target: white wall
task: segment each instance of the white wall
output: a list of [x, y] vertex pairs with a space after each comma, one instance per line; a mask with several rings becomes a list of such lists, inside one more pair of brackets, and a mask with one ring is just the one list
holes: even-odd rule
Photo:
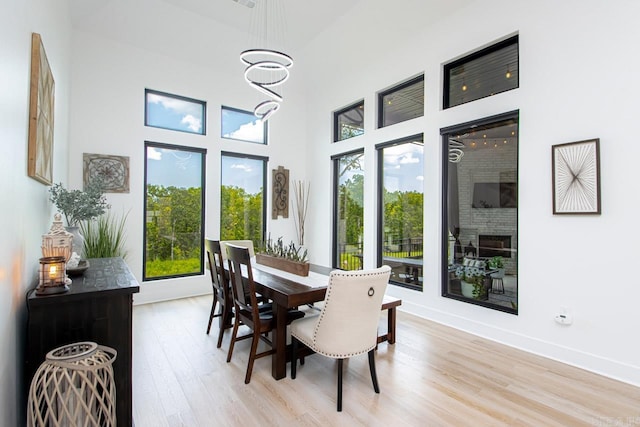
[[[303, 179], [305, 172], [304, 110], [298, 106], [301, 90], [296, 88], [301, 80], [294, 69], [285, 89], [285, 103], [269, 122], [270, 130], [268, 146], [220, 138], [220, 105], [250, 110], [262, 99], [244, 81], [238, 54], [247, 47], [241, 43], [247, 38], [233, 29], [196, 16], [163, 2], [157, 2], [152, 10], [142, 8], [143, 2], [135, 2], [127, 10], [127, 19], [138, 20], [135, 34], [129, 34], [130, 27], [114, 28], [110, 38], [94, 35], [90, 29], [74, 32], [73, 44], [70, 163], [70, 182], [78, 187], [82, 186], [82, 153], [90, 153], [129, 156], [131, 172], [130, 194], [106, 194], [114, 212], [128, 211], [127, 233], [128, 264], [141, 284], [141, 292], [133, 296], [136, 304], [211, 292], [210, 278], [202, 276], [142, 283], [144, 148], [145, 140], [207, 149], [206, 172], [206, 214], [205, 235], [209, 238], [220, 238], [219, 224], [220, 152], [227, 151], [259, 155], [269, 157], [267, 180], [271, 181], [271, 170], [281, 165], [290, 170], [290, 180]], [[171, 131], [144, 126], [144, 88], [153, 89], [207, 101], [207, 136]], [[173, 36], [185, 34], [190, 42], [201, 44], [200, 55], [185, 61], [184, 54], [167, 55], [167, 30]], [[284, 236], [286, 240], [295, 238], [292, 218], [271, 221], [268, 200], [269, 230], [273, 237]], [[143, 42], [148, 37], [158, 37], [158, 46], [153, 52], [136, 46], [135, 42]], [[173, 48], [178, 49], [182, 39], [172, 40]], [[101, 19], [89, 16], [85, 27], [91, 27], [91, 19]], [[171, 22], [169, 26], [157, 25], [158, 22]]]
[[[633, 331], [640, 321], [638, 280], [633, 272], [638, 238], [634, 225], [640, 184], [633, 174], [640, 152], [636, 136], [638, 86], [633, 82], [632, 73], [640, 64], [632, 48], [640, 41], [636, 18], [640, 12], [640, 4], [630, 0], [603, 1], [554, 1], [520, 2], [493, 0], [475, 2], [441, 19], [434, 19], [431, 8], [417, 1], [389, 2], [375, 0], [355, 9], [308, 46], [300, 63], [307, 80], [308, 174], [314, 187], [308, 241], [315, 263], [330, 264], [331, 194], [330, 156], [362, 147], [366, 149], [365, 212], [375, 213], [375, 144], [424, 131], [425, 146], [425, 277], [423, 294], [396, 287], [388, 291], [404, 298], [403, 309], [442, 323], [640, 386], [640, 347]], [[440, 128], [519, 109], [519, 316], [508, 314], [441, 297], [440, 269], [441, 153]], [[520, 34], [520, 88], [444, 111], [441, 107], [442, 64], [514, 33]], [[602, 180], [602, 216], [553, 216], [551, 201], [551, 145], [600, 137]], [[375, 93], [421, 72], [425, 74], [425, 117], [382, 129], [375, 129]], [[364, 97], [365, 101], [365, 135], [332, 145], [331, 141], [331, 112]], [[365, 219], [365, 267], [375, 266], [375, 214], [368, 214]], [[564, 306], [574, 314], [574, 325], [562, 327], [554, 323], [553, 316]]]
[[0, 0], [0, 98], [0, 159], [2, 206], [0, 213], [3, 237], [0, 246], [0, 349], [0, 425], [6, 426], [21, 425], [24, 418], [23, 408], [19, 404], [22, 394], [22, 372], [25, 323], [25, 293], [37, 284], [38, 260], [41, 256], [41, 235], [47, 232], [53, 219], [46, 186], [27, 176], [27, 154], [31, 37], [32, 32], [40, 33], [55, 81], [54, 153], [53, 176], [55, 182], [65, 181], [67, 176], [67, 160], [70, 28], [67, 1], [58, 1], [55, 5], [46, 0]]

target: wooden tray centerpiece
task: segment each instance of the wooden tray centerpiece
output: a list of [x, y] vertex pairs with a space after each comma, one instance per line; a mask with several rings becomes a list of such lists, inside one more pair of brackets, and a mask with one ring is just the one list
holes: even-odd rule
[[307, 251], [297, 246], [292, 242], [286, 247], [282, 241], [282, 236], [275, 243], [269, 238], [263, 251], [256, 254], [256, 263], [281, 270], [301, 276], [308, 276], [309, 272], [309, 264], [307, 261]]

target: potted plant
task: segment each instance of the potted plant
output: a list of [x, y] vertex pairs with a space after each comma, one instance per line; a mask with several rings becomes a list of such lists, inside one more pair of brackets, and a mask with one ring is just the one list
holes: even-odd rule
[[468, 298], [471, 298], [479, 300], [488, 300], [488, 287], [486, 286], [485, 275], [477, 272], [468, 272], [464, 271], [460, 277], [461, 289], [462, 295]]
[[84, 253], [87, 258], [100, 258], [119, 257], [126, 258], [127, 254], [125, 247], [125, 242], [126, 238], [125, 231], [125, 225], [128, 213], [118, 217], [110, 211], [96, 218], [80, 223], [80, 230], [84, 238]]
[[101, 180], [95, 179], [89, 182], [85, 191], [77, 190], [68, 190], [60, 183], [54, 184], [49, 190], [50, 196], [50, 200], [56, 207], [59, 212], [63, 214], [67, 223], [66, 230], [74, 235], [73, 247], [73, 251], [82, 256], [84, 243], [83, 238], [79, 231], [79, 226], [80, 222], [90, 220], [101, 215], [110, 207], [104, 195], [103, 186]]
[[495, 256], [488, 260], [487, 266], [488, 266], [490, 270], [494, 270], [489, 274], [493, 278], [504, 278], [505, 274], [505, 271], [503, 257], [499, 256]]
[[270, 238], [266, 241], [265, 246], [256, 253], [256, 262], [265, 265], [292, 273], [301, 276], [308, 276], [309, 268], [309, 264], [307, 261], [307, 250], [303, 250], [292, 242], [287, 245], [283, 243], [282, 236], [274, 243]]

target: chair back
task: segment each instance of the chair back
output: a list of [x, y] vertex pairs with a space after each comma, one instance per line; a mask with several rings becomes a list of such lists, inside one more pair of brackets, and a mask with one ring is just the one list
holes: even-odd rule
[[224, 298], [226, 301], [227, 288], [228, 290], [227, 281], [223, 266], [221, 246], [219, 241], [213, 240], [205, 239], [205, 247], [209, 269], [212, 281], [213, 291]]
[[225, 262], [228, 260], [227, 253], [227, 245], [231, 245], [248, 248], [249, 252], [249, 257], [255, 257], [254, 245], [252, 240], [221, 240], [220, 242], [222, 249], [222, 256]]
[[314, 332], [315, 347], [317, 352], [334, 357], [344, 358], [368, 352], [377, 345], [377, 330], [380, 317], [382, 303], [392, 268], [385, 265], [377, 269], [348, 271], [334, 270], [330, 273], [328, 287], [325, 298], [325, 302]]
[[[231, 283], [232, 293], [235, 304], [238, 308], [251, 312], [257, 317], [258, 315], [258, 306], [252, 272], [249, 249], [245, 247], [227, 244], [227, 248], [228, 266]], [[247, 278], [243, 277], [243, 270], [246, 271]]]

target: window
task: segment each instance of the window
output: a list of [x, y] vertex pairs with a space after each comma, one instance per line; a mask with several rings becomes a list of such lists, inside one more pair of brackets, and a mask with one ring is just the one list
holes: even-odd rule
[[206, 102], [171, 94], [145, 89], [145, 126], [155, 127], [172, 130], [205, 135], [206, 133]]
[[222, 138], [238, 140], [262, 144], [267, 144], [268, 127], [267, 122], [259, 119], [251, 112], [224, 106], [222, 106], [221, 113], [221, 134]]
[[388, 264], [392, 269], [391, 283], [422, 291], [423, 283], [423, 225], [424, 221], [423, 210], [423, 175], [424, 171], [423, 150], [423, 135], [416, 135], [376, 146], [378, 152], [379, 184], [379, 201], [380, 219], [378, 235], [378, 265]]
[[513, 89], [519, 87], [519, 54], [518, 35], [452, 62], [444, 66], [444, 109]]
[[424, 74], [378, 94], [378, 127], [381, 128], [418, 117], [424, 116]]
[[364, 152], [362, 150], [340, 155], [332, 158], [333, 164], [334, 210], [333, 233], [333, 268], [339, 268], [345, 270], [359, 270], [363, 268], [362, 262], [363, 250], [363, 227], [364, 157]]
[[264, 192], [266, 185], [266, 176], [267, 158], [227, 152], [223, 152], [221, 158], [221, 209], [220, 240], [252, 240], [255, 247], [263, 246], [266, 221], [266, 200]]
[[143, 262], [143, 280], [149, 280], [203, 274], [202, 250], [204, 235], [204, 225], [205, 164], [206, 150], [202, 149], [149, 142], [145, 142], [145, 216]]
[[444, 151], [443, 162], [443, 175], [442, 296], [515, 314], [518, 310], [518, 205], [517, 201], [518, 183], [518, 111], [455, 126], [441, 130]]
[[336, 142], [360, 135], [364, 134], [364, 100], [334, 113], [334, 142]]

